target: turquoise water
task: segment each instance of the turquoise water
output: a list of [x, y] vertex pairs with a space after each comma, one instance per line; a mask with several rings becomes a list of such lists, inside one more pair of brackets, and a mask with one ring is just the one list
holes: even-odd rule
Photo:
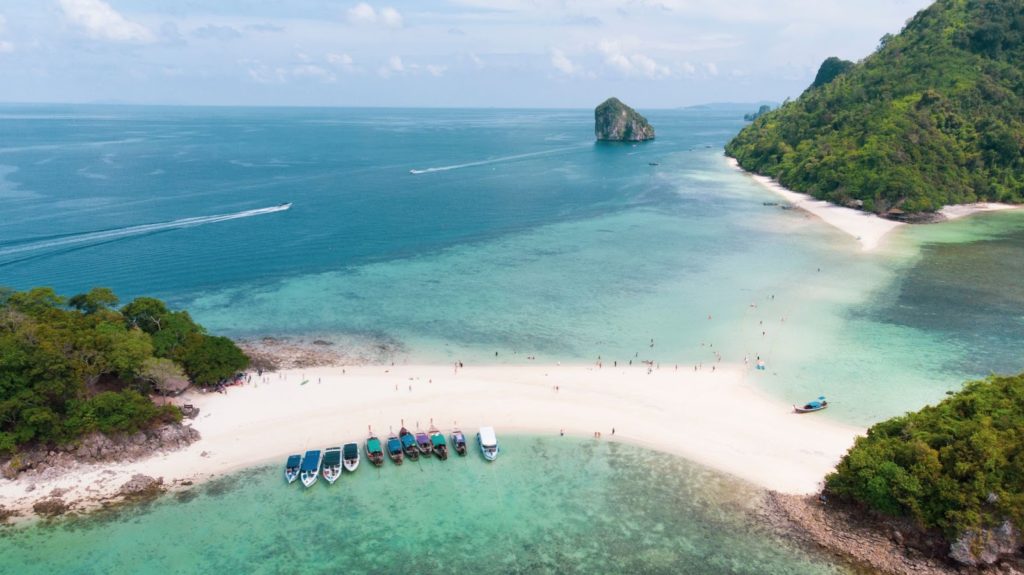
[[[274, 336], [319, 337], [353, 345], [397, 344], [397, 362], [521, 362], [530, 354], [541, 362], [645, 359], [684, 366], [764, 357], [770, 369], [750, 375], [768, 392], [790, 403], [826, 393], [834, 405], [824, 416], [863, 425], [935, 401], [966, 378], [1023, 370], [1024, 300], [1019, 281], [1024, 265], [1024, 213], [1002, 213], [898, 230], [885, 250], [864, 255], [853, 240], [800, 212], [762, 205], [778, 199], [724, 162], [720, 148], [743, 124], [733, 111], [709, 109], [650, 112], [660, 139], [641, 145], [594, 145], [589, 111], [264, 109], [2, 106], [0, 118], [0, 284], [22, 289], [45, 283], [68, 295], [101, 284], [128, 298], [144, 293], [187, 308], [213, 331], [239, 337]], [[719, 486], [736, 483], [674, 460], [650, 457], [673, 470], [674, 490], [684, 494], [659, 521], [687, 537], [630, 553], [639, 531], [598, 520], [587, 505], [642, 505], [608, 489], [598, 494], [572, 479], [583, 465], [606, 466], [622, 493], [655, 489], [644, 474], [615, 467], [616, 459], [580, 451], [549, 458], [546, 473], [578, 487], [567, 492], [531, 473], [527, 460], [503, 459], [500, 477], [519, 477], [523, 489], [537, 484], [529, 503], [562, 522], [546, 531], [521, 499], [501, 509], [506, 538], [496, 535], [488, 564], [528, 571], [526, 545], [546, 546], [540, 569], [587, 559], [598, 545], [669, 572], [727, 572], [724, 548], [756, 549], [767, 536], [745, 530], [750, 518]], [[355, 537], [334, 517], [348, 508], [323, 506], [327, 492], [295, 493], [276, 486], [276, 474], [232, 477], [239, 487], [217, 496], [205, 487], [192, 502], [170, 500], [111, 519], [24, 531], [5, 540], [33, 540], [17, 549], [106, 546], [132, 541], [153, 553], [153, 563], [186, 572], [198, 554], [218, 553], [215, 541], [259, 524], [258, 536], [231, 538], [231, 554], [215, 563], [293, 561], [314, 569], [328, 542]], [[390, 511], [381, 518], [365, 513], [357, 524], [384, 543], [357, 548], [366, 565], [404, 565], [418, 556], [425, 572], [470, 564], [494, 500], [466, 498], [460, 512], [475, 519], [433, 561], [425, 536], [433, 513], [391, 479], [413, 475], [386, 471], [390, 481], [370, 482], [361, 475], [347, 487], [353, 501], [373, 500]], [[268, 509], [310, 504], [313, 525], [331, 534], [322, 541], [293, 525], [280, 526]], [[161, 523], [198, 529], [180, 546], [162, 546]], [[133, 556], [127, 543], [94, 564]]]
[[761, 495], [754, 489], [682, 461], [619, 444], [566, 438], [502, 437], [503, 452], [497, 462], [487, 463], [476, 453], [442, 462], [431, 460], [396, 467], [389, 462], [379, 470], [366, 465], [330, 487], [322, 482], [305, 492], [298, 484], [285, 485], [278, 466], [257, 469], [116, 513], [61, 522], [55, 525], [4, 532], [0, 537], [1, 570], [13, 567], [21, 574], [196, 573], [494, 573], [836, 574], [844, 571], [773, 536], [750, 514]]

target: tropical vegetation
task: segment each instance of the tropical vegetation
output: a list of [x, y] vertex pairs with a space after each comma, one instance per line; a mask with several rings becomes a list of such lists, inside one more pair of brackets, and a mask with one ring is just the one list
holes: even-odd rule
[[786, 187], [830, 201], [880, 213], [898, 209], [907, 212], [932, 212], [944, 205], [982, 201], [1021, 202], [1024, 198], [1024, 3], [1017, 0], [939, 0], [912, 18], [898, 36], [886, 35], [875, 52], [855, 65], [832, 57], [824, 62], [813, 84], [799, 98], [757, 118], [726, 146], [727, 154], [737, 159], [742, 168], [775, 178]]
[[227, 338], [211, 336], [184, 311], [171, 311], [162, 301], [152, 298], [138, 298], [117, 310], [118, 297], [108, 288], [98, 288], [64, 299], [50, 288], [40, 287], [21, 292], [0, 288], [0, 454], [12, 452], [22, 445], [63, 443], [90, 432], [133, 432], [157, 423], [181, 419], [180, 411], [172, 406], [158, 406], [149, 399], [154, 383], [176, 376], [187, 376], [192, 383], [204, 386], [213, 385], [246, 367], [249, 359]]
[[826, 491], [840, 498], [855, 501], [884, 514], [914, 519], [923, 529], [939, 531], [951, 541], [964, 532], [994, 528], [1009, 520], [1019, 529], [1024, 528], [1024, 374], [1006, 377], [992, 376], [985, 380], [970, 382], [939, 404], [876, 424], [858, 439], [826, 481]]

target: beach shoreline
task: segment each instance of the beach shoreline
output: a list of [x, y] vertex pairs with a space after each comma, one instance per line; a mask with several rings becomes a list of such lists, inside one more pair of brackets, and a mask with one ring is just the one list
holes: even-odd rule
[[[789, 190], [771, 178], [744, 170], [735, 158], [725, 156], [728, 164], [732, 167], [749, 176], [763, 187], [785, 199], [794, 207], [805, 211], [817, 217], [826, 223], [856, 239], [861, 245], [861, 250], [865, 252], [873, 251], [882, 245], [883, 241], [890, 232], [906, 224], [902, 222], [886, 219], [877, 215], [815, 199], [810, 195]], [[946, 205], [937, 212], [939, 217], [928, 223], [938, 223], [955, 220], [975, 214], [1024, 208], [1023, 206], [994, 202], [979, 202], [970, 204]]]
[[251, 375], [251, 383], [230, 387], [225, 394], [192, 390], [175, 401], [200, 407], [200, 414], [191, 424], [203, 437], [186, 448], [131, 462], [81, 465], [57, 477], [28, 477], [0, 480], [0, 499], [19, 521], [33, 518], [33, 505], [57, 492], [73, 513], [86, 512], [119, 500], [120, 487], [138, 473], [161, 479], [168, 490], [193, 485], [248, 468], [283, 461], [288, 454], [366, 439], [368, 426], [382, 437], [402, 426], [426, 430], [432, 423], [445, 432], [457, 425], [472, 438], [478, 426], [493, 425], [502, 434], [566, 435], [616, 441], [675, 455], [740, 478], [761, 487], [786, 493], [805, 494], [817, 491], [822, 479], [864, 430], [817, 416], [794, 415], [791, 407], [759, 391], [756, 380], [763, 373], [738, 365], [658, 367], [641, 365], [615, 366], [579, 365], [471, 366], [406, 365], [322, 366]]
[[755, 182], [791, 203], [794, 207], [810, 213], [828, 224], [854, 238], [860, 243], [862, 252], [870, 252], [880, 247], [884, 238], [892, 231], [906, 224], [877, 216], [877, 215], [815, 199], [810, 195], [789, 190], [771, 178], [744, 170], [735, 158], [726, 156], [727, 162], [730, 166], [751, 177]]

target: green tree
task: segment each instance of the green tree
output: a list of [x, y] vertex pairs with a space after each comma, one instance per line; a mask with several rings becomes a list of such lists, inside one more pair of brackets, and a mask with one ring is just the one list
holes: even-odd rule
[[104, 309], [112, 308], [118, 304], [119, 300], [111, 289], [103, 287], [96, 287], [85, 293], [72, 296], [68, 301], [68, 305], [87, 314], [92, 314]]
[[195, 334], [184, 348], [181, 357], [181, 361], [186, 372], [193, 383], [204, 386], [214, 385], [223, 380], [231, 377], [248, 366], [250, 360], [229, 338]]

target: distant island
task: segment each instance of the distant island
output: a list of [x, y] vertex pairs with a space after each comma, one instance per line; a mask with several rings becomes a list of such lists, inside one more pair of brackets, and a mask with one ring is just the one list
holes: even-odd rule
[[744, 121], [753, 121], [767, 113], [771, 111], [771, 106], [767, 104], [762, 104], [756, 112], [752, 112], [744, 115]]
[[595, 108], [595, 136], [598, 141], [642, 141], [655, 139], [655, 130], [643, 116], [613, 96]]
[[883, 37], [876, 52], [856, 64], [829, 57], [822, 65], [814, 82], [799, 98], [757, 118], [726, 145], [726, 151], [743, 169], [771, 177], [787, 188], [835, 203], [890, 216], [935, 211], [946, 205], [985, 202], [1021, 203], [1024, 199], [1024, 90], [1020, 90], [1024, 69], [1024, 5], [1015, 0], [938, 1], [912, 18], [899, 35]]

